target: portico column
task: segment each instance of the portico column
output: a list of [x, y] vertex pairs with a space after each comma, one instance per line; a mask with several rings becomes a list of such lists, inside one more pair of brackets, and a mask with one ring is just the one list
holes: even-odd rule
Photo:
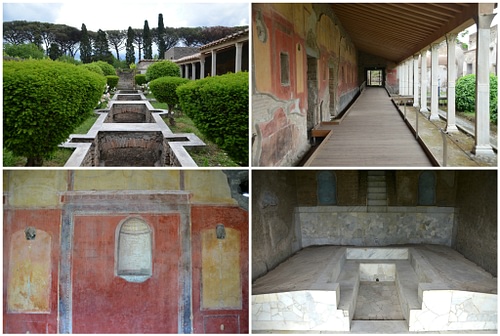
[[417, 54], [413, 56], [413, 82], [414, 80], [413, 89], [413, 94], [414, 98], [413, 100], [413, 104], [414, 108], [419, 106], [418, 102], [419, 94], [418, 90], [419, 86], [419, 77], [418, 79], [419, 68], [418, 63], [419, 55]]
[[403, 94], [403, 84], [404, 80], [403, 79], [403, 69], [402, 64], [399, 64], [397, 68], [398, 74], [398, 94], [401, 95]]
[[490, 26], [495, 14], [491, 13], [481, 14], [481, 4], [479, 4], [480, 12], [477, 19], [477, 35], [476, 58], [476, 101], [475, 146], [473, 150], [474, 154], [479, 155], [494, 155], [490, 142], [489, 93], [490, 89], [489, 76], [489, 55], [490, 33]]
[[200, 57], [200, 79], [203, 79], [205, 76], [205, 57], [206, 56], [202, 55]]
[[456, 126], [455, 105], [455, 93], [456, 71], [456, 43], [457, 33], [451, 33], [446, 35], [447, 49], [447, 121], [446, 132], [459, 132]]
[[421, 78], [420, 85], [421, 83], [420, 89], [421, 87], [420, 104], [420, 112], [428, 112], [427, 105], [427, 50], [423, 50], [422, 52], [421, 50]]
[[407, 84], [408, 82], [407, 89], [407, 95], [412, 95], [413, 93], [413, 85], [412, 74], [413, 76], [412, 69], [412, 60], [410, 59], [408, 59], [406, 63], [407, 69]]
[[191, 67], [192, 71], [191, 78], [192, 80], [196, 80], [196, 66], [194, 62], [192, 64], [191, 62]]
[[216, 56], [217, 54], [215, 50], [212, 50], [212, 60], [211, 71], [211, 75], [212, 77], [217, 75], [217, 66]]
[[239, 42], [235, 44], [236, 48], [235, 65], [235, 73], [240, 72], [242, 67], [242, 55], [243, 43], [241, 42]]
[[431, 115], [429, 116], [429, 120], [439, 120], [438, 107], [438, 85], [439, 87], [438, 78], [438, 50], [439, 44], [432, 44], [431, 49]]
[[189, 71], [188, 64], [184, 64], [184, 78], [189, 79]]

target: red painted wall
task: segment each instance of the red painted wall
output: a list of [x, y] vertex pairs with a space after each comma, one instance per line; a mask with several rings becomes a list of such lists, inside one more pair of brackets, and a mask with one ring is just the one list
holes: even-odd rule
[[[3, 245], [3, 333], [57, 333], [57, 298], [59, 250], [61, 210], [57, 209], [31, 210], [4, 210]], [[10, 244], [12, 234], [20, 230], [24, 230], [27, 226], [32, 226], [40, 230], [47, 232], [51, 237], [52, 246], [51, 261], [51, 279], [50, 310], [50, 314], [16, 313], [7, 313], [7, 287], [10, 253]]]
[[153, 231], [153, 276], [142, 283], [131, 283], [115, 275], [114, 267], [115, 257], [115, 231], [120, 222], [129, 216], [121, 215], [91, 216], [75, 216], [74, 223], [73, 274], [73, 333], [178, 333], [178, 303], [179, 299], [178, 262], [180, 254], [180, 245], [179, 230], [180, 218], [178, 214], [150, 215], [141, 214], [140, 217], [148, 223]]
[[[222, 333], [226, 334], [235, 333], [249, 333], [248, 316], [249, 312], [248, 305], [249, 288], [248, 278], [248, 271], [249, 267], [248, 260], [248, 212], [238, 207], [210, 206], [192, 206], [192, 238], [193, 284], [193, 333]], [[202, 258], [201, 253], [202, 249], [201, 238], [201, 231], [209, 228], [215, 230], [216, 223], [222, 223], [227, 228], [235, 229], [241, 231], [241, 252], [240, 256], [242, 291], [242, 310], [201, 310], [201, 274]], [[223, 332], [219, 329], [220, 324], [224, 324], [225, 328]]]

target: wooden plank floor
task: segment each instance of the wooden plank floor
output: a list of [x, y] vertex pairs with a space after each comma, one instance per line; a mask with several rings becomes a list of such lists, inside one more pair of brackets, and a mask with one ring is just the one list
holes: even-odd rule
[[305, 165], [313, 167], [328, 166], [360, 167], [365, 166], [384, 166], [419, 167], [432, 165], [425, 153], [402, 119], [384, 88], [367, 88], [352, 106], [347, 115], [340, 125], [330, 126], [333, 132], [330, 137], [324, 140]]

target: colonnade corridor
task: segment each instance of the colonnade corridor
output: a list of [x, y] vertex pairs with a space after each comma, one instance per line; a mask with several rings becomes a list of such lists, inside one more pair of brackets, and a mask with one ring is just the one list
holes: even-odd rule
[[305, 165], [317, 167], [324, 166], [361, 166], [408, 166], [417, 167], [432, 166], [431, 162], [418, 142], [399, 114], [387, 92], [384, 88], [376, 87], [368, 87], [361, 94], [348, 111], [343, 121], [338, 125], [332, 126], [332, 134], [323, 141]]

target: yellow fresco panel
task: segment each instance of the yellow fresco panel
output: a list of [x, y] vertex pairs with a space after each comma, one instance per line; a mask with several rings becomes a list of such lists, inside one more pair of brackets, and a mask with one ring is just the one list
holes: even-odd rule
[[242, 294], [240, 272], [240, 231], [229, 228], [226, 228], [226, 235], [224, 239], [217, 239], [215, 227], [212, 229], [207, 229], [202, 232], [202, 296], [201, 300], [202, 304], [202, 309], [241, 309], [242, 305]]

